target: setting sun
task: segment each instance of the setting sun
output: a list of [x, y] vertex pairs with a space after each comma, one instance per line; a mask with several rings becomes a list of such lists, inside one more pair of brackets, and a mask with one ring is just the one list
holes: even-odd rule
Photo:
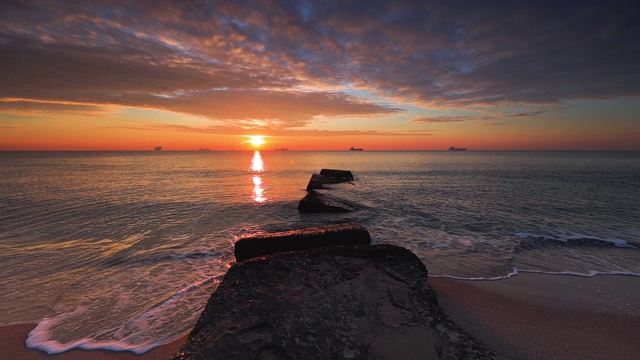
[[248, 142], [255, 146], [259, 146], [265, 143], [264, 136], [250, 136]]

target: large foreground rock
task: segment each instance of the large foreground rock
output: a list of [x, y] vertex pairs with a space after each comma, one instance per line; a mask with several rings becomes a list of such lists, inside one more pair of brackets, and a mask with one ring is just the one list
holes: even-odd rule
[[356, 223], [346, 223], [333, 225], [257, 235], [237, 240], [234, 246], [234, 256], [238, 262], [257, 257], [281, 252], [305, 250], [329, 246], [346, 246], [371, 245], [371, 238], [369, 233], [365, 227]]
[[212, 295], [185, 345], [174, 355], [175, 359], [493, 359], [492, 353], [450, 321], [438, 306], [435, 292], [427, 285], [427, 271], [421, 261], [409, 250], [389, 245], [352, 247], [331, 247], [292, 253], [281, 253], [237, 263], [231, 267], [216, 291]]

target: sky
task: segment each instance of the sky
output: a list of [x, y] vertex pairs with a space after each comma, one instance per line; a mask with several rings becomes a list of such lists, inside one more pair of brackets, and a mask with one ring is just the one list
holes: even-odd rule
[[152, 150], [156, 145], [168, 150], [236, 150], [253, 148], [248, 136], [264, 135], [263, 149], [286, 148], [293, 150], [345, 150], [353, 146], [370, 150], [444, 150], [452, 146], [478, 150], [640, 150], [640, 5], [635, 1], [505, 1], [379, 1], [375, 0], [149, 1], [27, 1], [6, 0], [0, 1], [0, 150]]

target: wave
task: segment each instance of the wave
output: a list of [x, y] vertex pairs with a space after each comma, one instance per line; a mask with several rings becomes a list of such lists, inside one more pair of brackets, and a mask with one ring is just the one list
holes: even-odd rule
[[507, 279], [512, 277], [518, 275], [519, 271], [515, 269], [514, 270], [505, 275], [492, 277], [464, 277], [448, 275], [429, 275], [429, 277], [439, 278], [443, 278], [459, 280], [476, 281], [495, 281]]
[[523, 273], [532, 273], [550, 275], [563, 275], [585, 277], [589, 278], [604, 275], [612, 275], [627, 276], [640, 277], [640, 273], [625, 271], [589, 271], [588, 273], [584, 273], [568, 271], [562, 271], [558, 272], [535, 270], [520, 270], [514, 269], [513, 271], [503, 276], [487, 277], [465, 277], [445, 275], [429, 275], [429, 277], [438, 278], [442, 278], [458, 280], [473, 281], [496, 281], [508, 279]]
[[606, 238], [581, 234], [570, 234], [548, 235], [535, 234], [526, 232], [519, 232], [514, 235], [520, 238], [537, 240], [554, 241], [571, 245], [612, 245], [621, 248], [638, 248], [640, 245], [635, 243], [620, 239], [611, 237]]
[[627, 271], [596, 271], [592, 270], [587, 273], [574, 272], [570, 271], [553, 272], [536, 270], [521, 270], [518, 272], [525, 273], [534, 273], [550, 275], [567, 275], [583, 277], [595, 277], [601, 275], [612, 275], [629, 276], [640, 277], [640, 273], [633, 272]]
[[137, 266], [146, 266], [150, 264], [165, 263], [171, 261], [198, 260], [209, 260], [221, 258], [225, 255], [220, 251], [213, 250], [211, 251], [189, 251], [178, 253], [160, 255], [155, 257], [145, 253], [122, 256], [111, 256], [102, 262], [102, 265], [108, 267], [126, 266], [130, 267]]
[[[65, 352], [71, 349], [125, 351], [130, 351], [136, 354], [142, 354], [156, 347], [178, 339], [186, 334], [193, 326], [201, 310], [194, 309], [187, 296], [213, 283], [220, 281], [223, 275], [218, 275], [203, 280], [197, 283], [189, 285], [163, 300], [116, 328], [95, 330], [91, 335], [65, 342], [57, 340], [54, 333], [55, 327], [61, 324], [75, 321], [80, 322], [83, 315], [89, 315], [92, 310], [89, 306], [82, 305], [70, 312], [61, 314], [51, 318], [43, 318], [29, 334], [25, 344], [29, 348], [41, 350], [51, 355]], [[172, 328], [168, 332], [166, 328]]]

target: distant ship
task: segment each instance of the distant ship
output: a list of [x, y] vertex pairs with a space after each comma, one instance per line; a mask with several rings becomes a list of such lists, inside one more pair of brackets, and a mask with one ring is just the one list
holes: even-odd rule
[[161, 146], [157, 146], [153, 149], [156, 151], [161, 151], [162, 149], [162, 147]]
[[363, 151], [363, 148], [356, 148], [352, 147], [348, 150], [353, 151]]
[[206, 152], [210, 151], [210, 149], [208, 148], [199, 148], [199, 150], [197, 151]]
[[457, 148], [452, 146], [452, 147], [449, 148], [450, 151], [465, 151], [468, 149], [466, 148]]
[[273, 150], [278, 151], [288, 151], [288, 149], [286, 148], [276, 148]]

